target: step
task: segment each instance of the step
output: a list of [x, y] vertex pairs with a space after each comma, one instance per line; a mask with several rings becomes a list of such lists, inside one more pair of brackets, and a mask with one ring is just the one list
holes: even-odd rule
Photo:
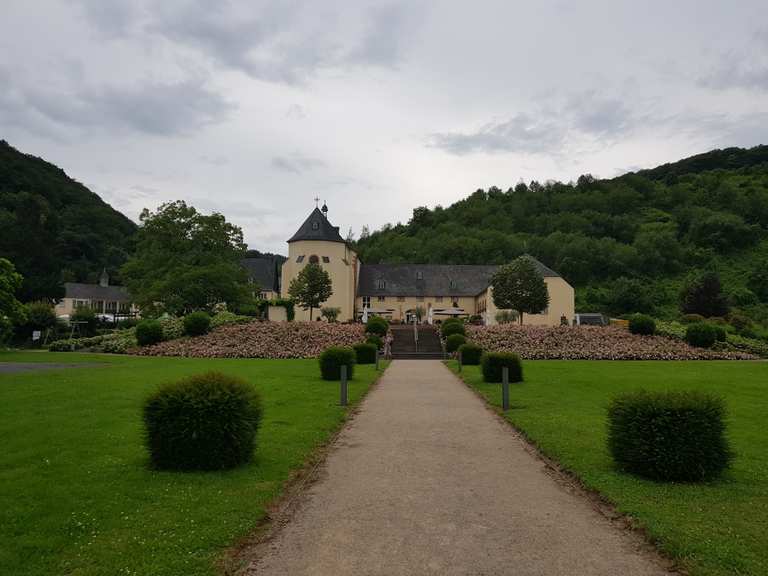
[[444, 359], [443, 353], [416, 352], [412, 353], [392, 353], [392, 359], [408, 359], [415, 360], [419, 359], [430, 360], [440, 360]]

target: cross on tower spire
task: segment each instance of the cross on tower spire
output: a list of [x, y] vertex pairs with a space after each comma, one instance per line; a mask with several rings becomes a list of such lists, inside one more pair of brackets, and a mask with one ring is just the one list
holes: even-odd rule
[[316, 208], [319, 207], [319, 202], [320, 198], [316, 196], [314, 199], [314, 200], [316, 204]]

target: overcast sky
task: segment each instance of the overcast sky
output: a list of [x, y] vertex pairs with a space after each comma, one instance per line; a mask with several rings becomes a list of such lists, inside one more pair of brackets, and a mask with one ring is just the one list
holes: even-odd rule
[[63, 0], [0, 0], [0, 137], [21, 150], [53, 162], [135, 220], [143, 207], [155, 208], [164, 201], [182, 199], [204, 211], [219, 211], [243, 228], [249, 247], [286, 253], [286, 241], [314, 206], [315, 195], [328, 203], [331, 219], [343, 232], [408, 220], [414, 206], [448, 205], [481, 187], [514, 185], [520, 180], [574, 180], [584, 172], [605, 178], [719, 147], [768, 144], [768, 3], [764, 0], [567, 1], [381, 2], [355, 1]]

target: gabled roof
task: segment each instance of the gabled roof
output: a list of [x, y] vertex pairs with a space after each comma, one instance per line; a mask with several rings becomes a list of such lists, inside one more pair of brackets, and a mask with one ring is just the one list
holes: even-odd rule
[[[403, 264], [361, 264], [358, 288], [358, 296], [476, 296], [488, 288], [492, 276], [499, 266], [493, 265], [431, 265]], [[537, 260], [530, 257], [543, 277], [560, 277], [558, 274]], [[379, 288], [381, 280], [384, 286]]]
[[275, 260], [271, 258], [256, 257], [252, 258], [244, 258], [240, 263], [245, 269], [250, 279], [259, 285], [262, 290], [268, 290], [277, 291], [277, 264]]
[[304, 240], [315, 240], [346, 243], [339, 233], [339, 228], [332, 226], [325, 215], [316, 207], [294, 235], [288, 241], [289, 243]]
[[64, 282], [65, 294], [64, 298], [85, 299], [124, 302], [130, 302], [131, 298], [126, 287], [120, 286], [102, 286], [98, 284], [93, 284]]

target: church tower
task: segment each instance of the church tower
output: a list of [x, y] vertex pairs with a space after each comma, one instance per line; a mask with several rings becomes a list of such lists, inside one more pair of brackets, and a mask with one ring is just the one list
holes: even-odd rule
[[[282, 265], [281, 290], [283, 297], [288, 297], [288, 289], [291, 282], [306, 265], [311, 262], [319, 264], [331, 276], [333, 293], [329, 300], [323, 303], [321, 307], [336, 307], [340, 309], [338, 321], [346, 321], [354, 319], [354, 308], [358, 262], [357, 255], [349, 246], [339, 233], [339, 228], [332, 225], [327, 218], [328, 209], [325, 203], [321, 209], [316, 207], [294, 235], [289, 240], [288, 260]], [[309, 310], [303, 310], [297, 306], [295, 320], [300, 321], [309, 321]], [[314, 310], [315, 317], [320, 317], [320, 310]]]

